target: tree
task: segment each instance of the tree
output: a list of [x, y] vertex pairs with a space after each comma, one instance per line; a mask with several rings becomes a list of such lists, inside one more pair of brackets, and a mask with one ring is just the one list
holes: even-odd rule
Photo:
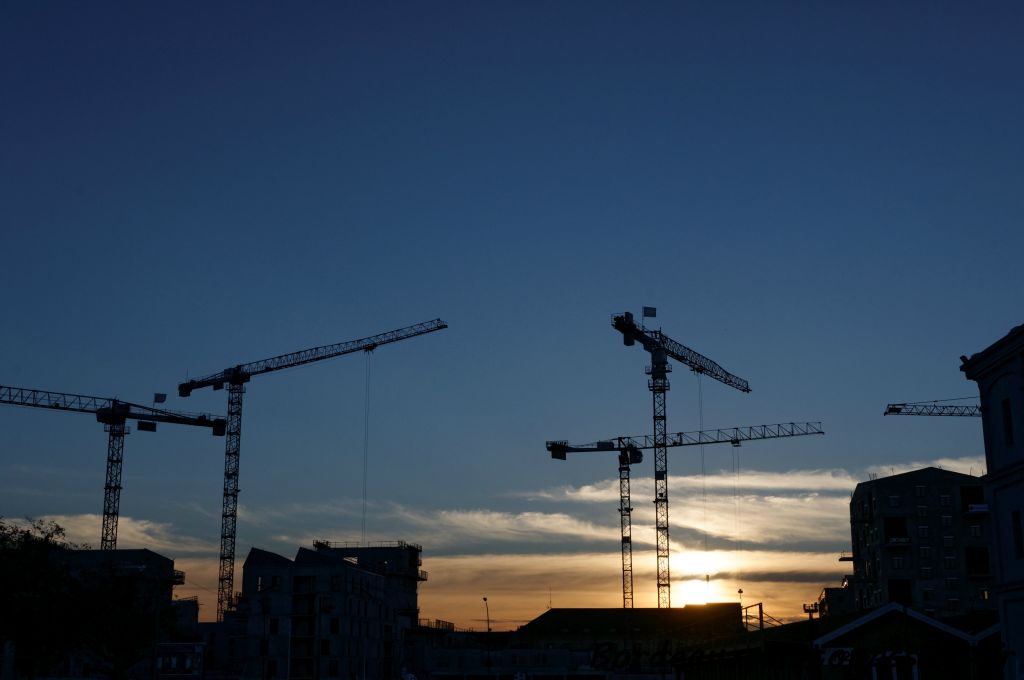
[[15, 651], [15, 664], [19, 672], [31, 677], [47, 672], [64, 659], [78, 646], [81, 631], [67, 611], [70, 602], [74, 602], [76, 586], [65, 565], [53, 558], [56, 553], [80, 547], [67, 541], [64, 529], [57, 522], [27, 519], [24, 523], [9, 522], [0, 517], [0, 581], [5, 585], [0, 590], [0, 611], [5, 613], [0, 619], [0, 642], [12, 641]]

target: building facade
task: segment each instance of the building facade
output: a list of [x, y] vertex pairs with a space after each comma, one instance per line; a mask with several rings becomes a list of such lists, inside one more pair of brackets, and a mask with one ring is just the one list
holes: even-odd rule
[[235, 672], [245, 678], [302, 678], [388, 679], [399, 676], [405, 656], [406, 633], [418, 622], [417, 585], [428, 577], [420, 568], [420, 546], [401, 542], [378, 544], [370, 546], [317, 542], [312, 550], [300, 547], [294, 560], [255, 548], [250, 551], [243, 567], [242, 591], [234, 617], [230, 654]]
[[961, 368], [967, 379], [977, 382], [980, 397], [987, 469], [985, 480], [986, 493], [992, 512], [994, 559], [997, 598], [1005, 643], [1017, 666], [1012, 676], [1024, 675], [1024, 523], [1021, 518], [1024, 511], [1024, 325], [1020, 325], [987, 348], [969, 358], [964, 357]]
[[958, 616], [983, 610], [994, 611], [990, 549], [992, 530], [988, 507], [985, 503], [981, 478], [932, 467], [859, 483], [851, 497], [850, 514], [854, 574], [849, 579], [855, 611], [897, 602], [938, 618]]

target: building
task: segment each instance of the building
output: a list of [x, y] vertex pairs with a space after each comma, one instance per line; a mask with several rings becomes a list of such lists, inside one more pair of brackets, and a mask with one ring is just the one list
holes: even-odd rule
[[963, 357], [961, 369], [967, 378], [978, 384], [982, 417], [987, 470], [985, 481], [987, 498], [992, 511], [992, 520], [996, 593], [1005, 642], [1019, 670], [1011, 670], [1011, 677], [1019, 677], [1018, 673], [1024, 672], [1024, 525], [1020, 516], [1024, 510], [1024, 384], [1024, 325], [1016, 327], [989, 347], [969, 358]]
[[821, 680], [844, 680], [848, 678], [997, 678], [1002, 664], [997, 634], [998, 624], [991, 624], [977, 630], [954, 627], [895, 603], [889, 603], [814, 639], [813, 646], [820, 656], [819, 669]]
[[992, 528], [980, 478], [933, 467], [858, 483], [851, 498], [850, 515], [854, 574], [849, 578], [854, 610], [861, 610], [897, 602], [930, 616], [942, 618], [982, 611], [994, 611], [990, 551]]
[[742, 638], [744, 634], [743, 613], [739, 603], [712, 603], [670, 608], [557, 608], [548, 610], [513, 632], [483, 632], [459, 630], [447, 622], [425, 622], [414, 632], [416, 656], [409, 668], [417, 678], [433, 680], [477, 680], [489, 678], [531, 678], [535, 680], [606, 680], [626, 676], [636, 680], [672, 677], [697, 651], [727, 639]]
[[3, 677], [88, 677], [153, 678], [158, 643], [170, 641], [175, 635], [172, 587], [183, 582], [184, 574], [174, 569], [174, 561], [149, 550], [80, 550], [64, 547], [47, 540], [33, 539], [17, 547], [0, 549], [0, 575], [9, 588], [0, 600], [0, 650], [4, 651]]
[[[821, 591], [816, 602], [813, 606], [813, 613], [817, 613], [821, 617], [847, 614], [858, 611], [854, 597], [854, 590], [851, 586], [852, 576], [845, 576], [840, 587], [824, 587]], [[806, 612], [809, 605], [805, 605]]]
[[428, 577], [420, 568], [421, 546], [402, 542], [361, 545], [316, 542], [313, 549], [300, 548], [294, 560], [261, 549], [252, 549], [243, 564], [243, 589], [234, 615], [230, 654], [233, 671], [245, 678], [359, 678], [369, 680], [396, 678], [407, 655], [406, 634], [418, 620], [417, 584]]

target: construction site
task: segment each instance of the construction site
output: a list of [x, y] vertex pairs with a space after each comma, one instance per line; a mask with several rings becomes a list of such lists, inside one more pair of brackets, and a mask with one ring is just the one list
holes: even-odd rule
[[0, 250], [7, 287], [0, 308], [0, 680], [413, 680], [1024, 679], [1024, 334], [1020, 307], [1024, 164], [1024, 5], [951, 3], [557, 2], [26, 2], [0, 2]]
[[[428, 581], [420, 545], [404, 541], [367, 541], [364, 495], [361, 541], [316, 540], [292, 558], [252, 546], [241, 567], [241, 589], [235, 586], [243, 394], [254, 376], [359, 353], [449, 328], [440, 318], [350, 341], [314, 347], [232, 367], [178, 384], [178, 396], [185, 399], [198, 389], [228, 390], [226, 416], [164, 409], [166, 394], [156, 393], [151, 407], [117, 399], [0, 385], [0, 404], [94, 415], [108, 436], [99, 551], [64, 543], [58, 528], [5, 526], [4, 563], [47, 573], [57, 567], [79, 601], [105, 597], [103, 591], [128, 593], [109, 609], [128, 619], [142, 615], [158, 622], [151, 634], [133, 638], [135, 646], [115, 657], [79, 642], [41, 664], [28, 637], [6, 634], [4, 679], [31, 674], [89, 677], [107, 672], [135, 677], [341, 678], [600, 677], [793, 677], [813, 671], [830, 678], [865, 669], [929, 669], [961, 667], [966, 677], [984, 677], [1000, 665], [999, 582], [991, 567], [998, 559], [989, 503], [998, 501], [982, 478], [931, 468], [861, 482], [849, 501], [852, 550], [837, 557], [853, 571], [802, 608], [808, 620], [775, 616], [760, 602], [743, 604], [741, 589], [735, 602], [672, 605], [668, 454], [670, 450], [825, 434], [820, 422], [795, 422], [669, 433], [666, 401], [673, 360], [700, 380], [706, 376], [746, 394], [752, 390], [747, 381], [626, 312], [612, 316], [612, 325], [626, 347], [638, 345], [651, 356], [646, 371], [652, 402], [652, 434], [612, 437], [581, 445], [550, 439], [545, 448], [555, 460], [592, 452], [617, 459], [621, 571], [621, 608], [552, 608], [524, 625], [494, 630], [485, 595], [486, 625], [478, 629], [422, 616], [417, 586]], [[158, 424], [197, 425], [226, 440], [215, 622], [199, 622], [200, 597], [175, 598], [171, 589], [186, 582], [172, 560], [145, 549], [118, 549], [118, 525], [127, 422], [143, 432], [156, 432]], [[635, 607], [632, 470], [643, 462], [643, 451], [653, 451], [655, 575], [656, 607]], [[1022, 326], [988, 349], [962, 362], [971, 379], [984, 381], [975, 367], [995, 360], [1011, 367], [1024, 350]], [[982, 404], [887, 404], [884, 415], [982, 417], [993, 411]], [[899, 649], [876, 649], [878, 635], [890, 627], [921, 629]], [[1004, 398], [995, 434], [985, 438], [1012, 445], [1015, 413]], [[14, 612], [28, 600], [64, 607], [25, 586], [14, 597]], [[107, 618], [78, 613], [76, 625], [104, 630]], [[951, 654], [924, 659], [925, 647], [941, 641]], [[656, 317], [656, 309], [644, 307], [643, 320]]]

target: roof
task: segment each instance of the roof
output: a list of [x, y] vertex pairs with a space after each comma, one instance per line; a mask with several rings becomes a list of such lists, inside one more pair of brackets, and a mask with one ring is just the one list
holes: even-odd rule
[[282, 566], [286, 567], [291, 565], [292, 561], [280, 555], [253, 547], [255, 548], [251, 548], [245, 560], [245, 566], [259, 565], [266, 566]]
[[985, 372], [1014, 352], [1024, 349], [1024, 323], [1013, 328], [1004, 336], [983, 350], [974, 354], [969, 358], [961, 357], [962, 364], [960, 370], [964, 372], [968, 379], [973, 380], [980, 374]]
[[956, 638], [973, 645], [997, 632], [999, 628], [998, 623], [974, 634], [967, 633], [921, 613], [897, 603], [889, 603], [874, 610], [869, 613], [814, 640], [813, 646], [820, 648], [871, 623], [890, 615], [902, 615]]
[[917, 481], [923, 482], [930, 478], [938, 478], [944, 481], [953, 481], [980, 484], [982, 478], [971, 475], [930, 466], [919, 469], [869, 480], [858, 483], [853, 493], [857, 494], [861, 489], [879, 486], [897, 485], [911, 483]]
[[684, 607], [663, 609], [655, 608], [558, 608], [549, 610], [519, 629], [520, 634], [527, 637], [557, 637], [586, 635], [595, 639], [605, 635], [620, 637], [624, 635], [642, 637], [684, 637], [696, 632], [706, 633], [710, 623], [729, 628], [742, 628], [740, 605], [736, 603], [713, 603], [705, 605], [688, 605]]

